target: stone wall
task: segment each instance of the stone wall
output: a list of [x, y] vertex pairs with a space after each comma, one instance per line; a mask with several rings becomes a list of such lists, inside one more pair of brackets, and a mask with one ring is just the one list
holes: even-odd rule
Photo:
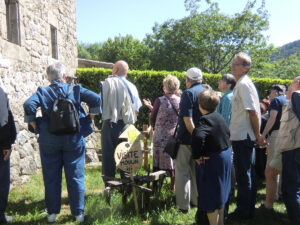
[[[0, 86], [5, 90], [9, 97], [11, 108], [13, 112], [19, 133], [11, 156], [11, 181], [15, 184], [26, 180], [26, 176], [35, 173], [37, 169], [41, 167], [39, 153], [35, 135], [27, 131], [27, 124], [24, 123], [23, 103], [30, 95], [36, 91], [38, 86], [46, 86], [50, 84], [46, 79], [46, 75], [45, 71], [48, 65], [57, 61], [56, 59], [52, 58], [51, 35], [50, 26], [51, 25], [57, 28], [58, 61], [63, 63], [66, 67], [68, 75], [74, 76], [77, 66], [77, 53], [76, 20], [76, 16], [75, 12], [76, 8], [75, 0], [51, 0], [47, 1], [43, 0], [25, 0], [19, 1], [20, 28], [21, 38], [21, 46], [7, 41], [7, 30], [6, 11], [5, 0], [0, 2]], [[95, 139], [90, 143], [96, 143]], [[92, 156], [96, 153], [88, 153]]]

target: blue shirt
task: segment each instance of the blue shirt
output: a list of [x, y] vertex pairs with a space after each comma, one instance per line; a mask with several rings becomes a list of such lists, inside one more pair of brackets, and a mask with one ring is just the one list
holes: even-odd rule
[[272, 134], [270, 133], [274, 130], [279, 130], [280, 126], [280, 121], [282, 113], [282, 106], [287, 103], [287, 100], [285, 96], [277, 96], [279, 97], [275, 97], [271, 102], [268, 110], [270, 114], [271, 109], [272, 110], [274, 110], [278, 112], [276, 118], [275, 122], [272, 128], [269, 133]]
[[185, 117], [191, 117], [193, 121], [194, 125], [199, 119], [201, 114], [199, 110], [198, 103], [198, 94], [205, 89], [203, 87], [202, 85], [198, 83], [199, 84], [194, 84], [189, 88], [182, 92], [181, 99], [179, 107], [180, 113], [179, 111], [178, 122], [177, 138], [181, 140], [181, 143], [187, 145], [191, 145], [192, 141], [192, 138], [190, 134], [187, 130], [183, 119]]
[[[36, 121], [36, 131], [39, 135], [38, 142], [45, 144], [54, 144], [59, 141], [74, 143], [79, 142], [82, 138], [87, 136], [93, 132], [91, 125], [91, 120], [89, 116], [87, 116], [81, 102], [86, 102], [89, 107], [89, 114], [96, 114], [100, 112], [101, 99], [99, 95], [89, 90], [84, 88], [79, 84], [74, 86], [68, 98], [71, 99], [74, 105], [78, 112], [80, 123], [80, 132], [75, 134], [63, 135], [54, 135], [49, 132], [49, 119], [52, 109], [54, 102], [57, 98], [56, 93], [52, 89], [52, 88], [56, 90], [56, 92], [64, 96], [68, 93], [72, 85], [61, 82], [52, 81], [51, 87], [39, 87], [37, 91], [24, 103], [25, 118], [25, 122]], [[42, 117], [36, 118], [36, 113], [39, 106], [41, 109]]]
[[217, 108], [217, 112], [222, 115], [222, 116], [226, 122], [226, 123], [229, 127], [230, 123], [231, 117], [232, 97], [233, 97], [233, 92], [230, 88], [223, 96], [220, 101], [220, 103]]

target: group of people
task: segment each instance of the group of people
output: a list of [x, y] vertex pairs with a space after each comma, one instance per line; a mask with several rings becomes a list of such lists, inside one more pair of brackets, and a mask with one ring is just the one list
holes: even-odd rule
[[[167, 170], [171, 178], [170, 188], [175, 191], [177, 208], [185, 214], [193, 207], [197, 207], [196, 220], [197, 224], [223, 225], [225, 219], [249, 219], [254, 218], [256, 198], [255, 153], [254, 145], [267, 146], [268, 155], [266, 170], [266, 201], [260, 207], [272, 211], [274, 198], [276, 177], [281, 172], [283, 197], [290, 220], [293, 225], [300, 224], [300, 141], [297, 137], [300, 133], [300, 77], [296, 77], [285, 95], [283, 87], [271, 87], [269, 115], [265, 128], [260, 132], [261, 116], [259, 97], [255, 86], [247, 74], [251, 67], [251, 59], [246, 53], [237, 53], [234, 58], [231, 67], [232, 74], [224, 74], [220, 80], [218, 88], [223, 93], [222, 97], [202, 82], [203, 77], [200, 69], [195, 67], [187, 69], [185, 79], [186, 89], [181, 93], [179, 79], [169, 74], [163, 81], [163, 95], [155, 100], [153, 106], [149, 99], [144, 99], [144, 103], [151, 111], [150, 122], [154, 128], [153, 143], [153, 170]], [[82, 87], [65, 83], [65, 67], [60, 63], [54, 63], [47, 68], [47, 76], [51, 84], [46, 87], [41, 87], [24, 103], [25, 119], [31, 132], [39, 134], [38, 138], [45, 190], [45, 198], [48, 222], [55, 222], [61, 207], [61, 190], [62, 168], [64, 168], [71, 212], [79, 222], [84, 222], [84, 177], [85, 137], [92, 133], [92, 117], [96, 114], [102, 113], [102, 130], [101, 134], [102, 154], [102, 175], [105, 186], [105, 193], [110, 191], [108, 180], [115, 177], [116, 167], [114, 152], [119, 142], [119, 136], [129, 125], [136, 122], [139, 110], [142, 105], [136, 86], [126, 79], [129, 68], [127, 62], [120, 60], [113, 65], [112, 74], [102, 82], [100, 95]], [[12, 218], [4, 215], [9, 189], [9, 158], [12, 145], [16, 138], [16, 131], [6, 95], [0, 88], [0, 178], [2, 182], [0, 196], [0, 223], [10, 222]], [[73, 134], [56, 135], [49, 132], [49, 119], [58, 95], [68, 98], [72, 101], [78, 114], [81, 129]], [[164, 151], [166, 143], [173, 134], [180, 143], [175, 161], [171, 159]], [[235, 182], [237, 187], [237, 209], [227, 216], [230, 196], [234, 195]], [[81, 103], [85, 102], [89, 107], [88, 115]], [[40, 107], [42, 117], [37, 117], [37, 112]], [[121, 171], [121, 177], [126, 177], [126, 173]]]

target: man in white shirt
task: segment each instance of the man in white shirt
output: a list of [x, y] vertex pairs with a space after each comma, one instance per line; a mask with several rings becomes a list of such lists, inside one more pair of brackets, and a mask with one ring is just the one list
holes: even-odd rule
[[115, 149], [118, 143], [118, 139], [121, 133], [126, 129], [128, 124], [132, 124], [136, 122], [136, 115], [142, 105], [136, 86], [127, 80], [126, 78], [129, 68], [127, 63], [121, 60], [116, 62], [113, 67], [111, 75], [103, 82], [102, 89], [102, 97], [103, 101], [102, 118], [103, 122], [101, 135], [102, 153], [102, 173], [105, 177], [103, 179], [107, 188], [107, 177], [115, 178], [116, 163], [115, 165], [114, 155]]
[[230, 214], [229, 218], [249, 219], [253, 217], [255, 208], [256, 196], [257, 188], [256, 190], [255, 163], [255, 155], [254, 144], [260, 137], [260, 109], [258, 93], [253, 83], [250, 79], [247, 74], [251, 66], [251, 59], [246, 53], [238, 53], [234, 58], [231, 67], [231, 69], [237, 83], [233, 91], [232, 106], [232, 113], [230, 127], [232, 146], [234, 154], [234, 165], [236, 173], [237, 189], [238, 189], [237, 198], [237, 208], [234, 213]]

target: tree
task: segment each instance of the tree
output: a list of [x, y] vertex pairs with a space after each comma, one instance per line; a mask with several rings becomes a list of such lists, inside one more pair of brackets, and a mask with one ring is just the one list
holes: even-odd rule
[[106, 42], [103, 43], [101, 48], [99, 52], [98, 58], [102, 61], [110, 62], [114, 62], [118, 60], [125, 60], [129, 65], [130, 69], [138, 69], [142, 70], [148, 68], [150, 63], [149, 58], [149, 50], [145, 43], [133, 38], [130, 34], [124, 37], [118, 36], [113, 39], [109, 38]]
[[228, 16], [221, 13], [216, 3], [210, 3], [208, 9], [201, 13], [194, 11], [189, 16], [179, 20], [169, 20], [161, 25], [156, 24], [153, 29], [153, 34], [148, 34], [145, 40], [151, 51], [151, 69], [157, 69], [178, 70], [180, 71], [185, 70], [189, 67], [194, 66], [200, 67], [203, 71], [213, 73], [227, 72], [230, 64], [235, 54], [241, 51], [248, 52], [252, 57], [256, 63], [266, 62], [273, 50], [273, 46], [267, 46], [265, 36], [261, 33], [268, 29], [268, 17], [265, 12], [257, 13], [253, 13], [252, 10], [255, 6], [255, 2], [249, 2], [243, 11], [232, 16]]
[[78, 54], [78, 58], [88, 59], [92, 59], [91, 55], [86, 48], [84, 44], [77, 43], [79, 44], [77, 44]]

